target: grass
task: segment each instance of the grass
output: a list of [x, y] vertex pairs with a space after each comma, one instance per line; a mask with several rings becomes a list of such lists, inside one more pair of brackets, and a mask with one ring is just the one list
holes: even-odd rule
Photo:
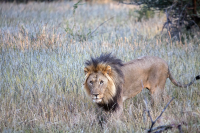
[[[91, 5], [89, 4], [79, 5], [73, 16], [73, 2], [59, 2], [57, 3], [28, 3], [27, 5], [21, 4], [1, 3], [0, 6], [0, 103], [0, 132], [145, 132], [144, 128], [148, 128], [151, 124], [149, 119], [145, 111], [144, 96], [149, 97], [148, 92], [145, 90], [140, 94], [124, 103], [124, 115], [121, 121], [114, 122], [110, 121], [104, 125], [103, 130], [99, 125], [96, 119], [96, 107], [86, 95], [83, 88], [84, 74], [84, 62], [92, 56], [100, 55], [103, 52], [111, 52], [124, 61], [128, 61], [146, 55], [159, 56], [167, 61], [175, 78], [182, 83], [188, 83], [192, 78], [200, 73], [200, 40], [197, 35], [192, 38], [184, 40], [184, 44], [176, 42], [171, 42], [170, 39], [160, 34], [162, 25], [164, 22], [164, 17], [156, 15], [155, 17], [144, 21], [138, 22], [134, 8], [130, 8], [124, 5], [110, 4]], [[165, 98], [162, 104], [150, 110], [154, 120], [160, 113], [173, 95], [175, 98], [156, 125], [173, 124], [177, 124], [181, 123], [184, 132], [200, 132], [200, 82], [198, 81], [193, 85], [185, 89], [176, 87], [167, 79], [165, 90]], [[92, 37], [85, 36], [110, 17], [115, 16], [99, 28]], [[178, 132], [177, 128], [167, 132]]]

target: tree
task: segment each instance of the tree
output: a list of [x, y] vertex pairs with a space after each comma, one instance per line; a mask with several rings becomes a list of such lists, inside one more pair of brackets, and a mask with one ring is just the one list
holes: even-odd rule
[[180, 34], [185, 30], [198, 29], [199, 32], [200, 22], [200, 0], [131, 0], [127, 1], [121, 0], [119, 2], [124, 4], [139, 5], [145, 5], [141, 8], [145, 9], [154, 10], [161, 10], [165, 11], [167, 20], [164, 24], [162, 29], [166, 28], [167, 30], [171, 35], [172, 37], [176, 36], [180, 41]]

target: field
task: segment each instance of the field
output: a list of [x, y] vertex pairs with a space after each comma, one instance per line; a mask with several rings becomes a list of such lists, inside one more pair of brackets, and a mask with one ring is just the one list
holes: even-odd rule
[[[96, 119], [96, 107], [86, 95], [83, 88], [84, 74], [84, 62], [92, 56], [97, 56], [105, 52], [110, 52], [125, 62], [146, 55], [158, 56], [166, 60], [169, 65], [173, 75], [180, 83], [189, 83], [195, 76], [200, 74], [200, 38], [197, 36], [185, 38], [183, 43], [173, 41], [165, 34], [161, 34], [162, 26], [165, 20], [164, 14], [157, 14], [148, 20], [138, 21], [136, 11], [137, 7], [122, 5], [114, 3], [106, 4], [88, 4], [78, 5], [78, 8], [74, 8], [74, 2], [59, 2], [57, 3], [33, 3], [23, 4], [1, 3], [0, 6], [0, 106], [0, 132], [101, 132], [144, 132], [152, 124], [145, 110], [144, 97], [148, 97], [148, 104], [151, 100], [147, 90], [143, 91], [135, 97], [124, 102], [124, 114], [122, 119], [117, 121], [108, 121], [102, 129]], [[171, 124], [177, 125], [181, 123], [183, 132], [200, 132], [200, 81], [196, 81], [194, 84], [187, 88], [181, 88], [174, 86], [168, 79], [165, 86], [164, 99], [163, 103], [150, 110], [153, 119], [155, 119], [172, 97], [175, 97], [155, 126]], [[170, 132], [178, 132], [178, 128], [173, 128]]]

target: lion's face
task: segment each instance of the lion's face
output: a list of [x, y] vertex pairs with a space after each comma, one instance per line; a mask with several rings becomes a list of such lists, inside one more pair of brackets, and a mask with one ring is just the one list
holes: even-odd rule
[[108, 85], [108, 79], [100, 72], [96, 73], [94, 73], [89, 76], [87, 81], [87, 85], [89, 89], [91, 97], [93, 101], [93, 102], [98, 103], [102, 102], [103, 97], [104, 99], [104, 94]]
[[116, 93], [116, 90], [115, 85], [112, 78], [111, 78], [109, 74], [110, 74], [111, 68], [107, 66], [104, 71], [97, 71], [95, 72], [88, 68], [86, 68], [84, 69], [86, 76], [85, 82], [84, 84], [86, 91], [91, 98], [92, 98], [93, 102], [102, 104], [106, 104], [110, 101], [108, 100], [112, 100]]

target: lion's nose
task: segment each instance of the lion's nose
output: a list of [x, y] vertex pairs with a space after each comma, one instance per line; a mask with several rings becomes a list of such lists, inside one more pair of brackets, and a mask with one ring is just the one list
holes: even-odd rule
[[94, 94], [92, 95], [96, 96], [97, 99], [97, 96], [100, 94]]

